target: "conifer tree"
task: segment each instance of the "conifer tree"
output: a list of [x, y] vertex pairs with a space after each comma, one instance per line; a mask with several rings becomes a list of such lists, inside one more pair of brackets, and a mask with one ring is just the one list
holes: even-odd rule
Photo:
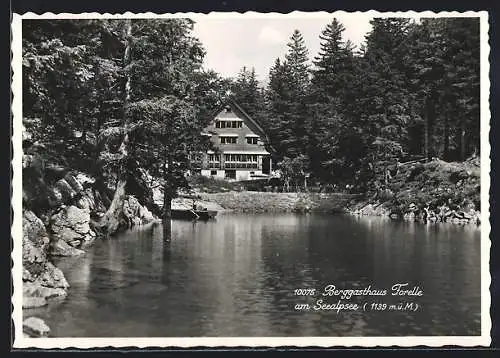
[[294, 158], [301, 154], [306, 155], [308, 146], [307, 125], [307, 97], [309, 89], [309, 69], [307, 51], [302, 35], [299, 31], [295, 29], [288, 44], [288, 50], [284, 61], [277, 60], [270, 72], [270, 81], [267, 94], [269, 113], [269, 127], [271, 140], [278, 150], [278, 160], [284, 157]]

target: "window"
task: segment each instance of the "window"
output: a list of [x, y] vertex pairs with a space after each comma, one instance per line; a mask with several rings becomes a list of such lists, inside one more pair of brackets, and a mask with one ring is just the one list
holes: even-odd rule
[[209, 154], [209, 162], [219, 162], [220, 160], [220, 156], [217, 154]]
[[242, 128], [242, 121], [231, 121], [221, 120], [217, 120], [215, 123], [215, 127], [218, 128]]
[[243, 154], [225, 154], [224, 156], [225, 162], [243, 162], [241, 163], [247, 162], [251, 162], [256, 163], [257, 161], [258, 156], [257, 155]]
[[229, 179], [236, 179], [236, 171], [234, 170], [226, 170], [225, 173], [225, 177]]
[[237, 144], [237, 138], [236, 136], [232, 137], [226, 136], [221, 136], [220, 139], [220, 143], [223, 144]]
[[258, 144], [259, 137], [247, 137], [246, 140], [247, 140], [247, 144], [256, 144], [254, 145]]
[[217, 128], [230, 128], [230, 123], [229, 123], [226, 121], [216, 121], [215, 126]]
[[210, 175], [212, 176], [216, 176], [217, 174], [217, 170], [211, 170]]
[[242, 128], [242, 122], [240, 121], [232, 121], [227, 123], [231, 125], [229, 126], [232, 128]]

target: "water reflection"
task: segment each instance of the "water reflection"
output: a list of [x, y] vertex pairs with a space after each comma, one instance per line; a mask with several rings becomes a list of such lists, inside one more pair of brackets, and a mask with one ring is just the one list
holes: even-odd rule
[[[47, 320], [56, 336], [290, 336], [423, 335], [476, 335], [480, 333], [480, 231], [472, 226], [444, 225], [426, 225], [415, 223], [396, 223], [376, 218], [356, 218], [321, 215], [221, 215], [216, 222], [194, 222], [172, 221], [169, 240], [165, 240], [163, 228], [159, 225], [129, 232], [116, 239], [99, 242], [83, 257], [62, 259], [59, 264], [72, 286], [68, 300], [37, 310], [27, 310], [26, 315], [35, 314]], [[312, 306], [319, 297], [302, 297], [294, 295], [294, 289], [313, 288], [321, 291], [327, 284], [334, 284], [340, 288], [389, 288], [399, 281], [423, 288], [424, 296], [418, 299], [423, 308], [417, 312], [361, 312], [302, 311], [294, 309], [297, 303], [308, 303]], [[362, 303], [364, 299], [353, 297], [352, 302]], [[336, 299], [328, 298], [329, 303], [335, 303]]]

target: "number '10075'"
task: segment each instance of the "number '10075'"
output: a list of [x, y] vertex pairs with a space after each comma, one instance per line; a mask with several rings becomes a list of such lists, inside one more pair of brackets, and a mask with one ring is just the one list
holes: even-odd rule
[[315, 295], [315, 289], [295, 289], [294, 292], [295, 295], [302, 296], [311, 296]]

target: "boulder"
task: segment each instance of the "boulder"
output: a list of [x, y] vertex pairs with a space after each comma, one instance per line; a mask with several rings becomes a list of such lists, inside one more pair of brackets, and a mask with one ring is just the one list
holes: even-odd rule
[[72, 205], [59, 211], [51, 217], [51, 231], [54, 240], [62, 240], [68, 243], [72, 246], [78, 247], [83, 246], [87, 246], [95, 240], [96, 234], [91, 229], [89, 224], [90, 220], [90, 211], [87, 209], [82, 209]]
[[393, 220], [398, 220], [400, 217], [398, 213], [393, 212], [389, 214], [389, 217]]
[[82, 192], [84, 188], [77, 178], [74, 176], [70, 174], [66, 174], [66, 175], [64, 178], [64, 179], [76, 193], [78, 193]]
[[27, 281], [31, 282], [35, 280], [34, 279], [30, 272], [24, 267], [23, 268], [23, 273], [22, 277], [23, 281]]
[[[23, 267], [29, 274], [29, 276], [32, 279], [37, 277], [42, 274], [45, 269], [45, 264], [48, 263], [45, 251], [37, 246], [30, 240], [26, 237], [23, 237], [22, 259]], [[27, 275], [22, 275], [25, 276], [27, 277]]]
[[39, 218], [33, 213], [26, 210], [23, 214], [23, 243], [22, 252], [23, 274], [23, 307], [28, 308], [39, 307], [46, 304], [46, 300], [52, 297], [66, 296], [69, 285], [61, 270], [53, 265], [48, 258], [48, 253], [51, 246], [45, 227]]
[[77, 192], [73, 188], [67, 181], [65, 178], [58, 180], [54, 185], [53, 189], [55, 194], [58, 193], [61, 198], [63, 203], [67, 203], [69, 202], [76, 196]]
[[64, 275], [60, 269], [56, 267], [48, 261], [45, 265], [45, 269], [42, 273], [37, 280], [42, 286], [46, 287], [57, 288], [61, 288], [66, 289], [70, 287]]
[[83, 187], [87, 185], [95, 183], [95, 179], [83, 173], [78, 173], [75, 178], [82, 186]]
[[67, 294], [67, 290], [64, 288], [58, 287], [60, 288], [48, 287], [44, 286], [38, 282], [23, 282], [23, 299], [36, 298], [42, 298], [46, 300], [51, 298], [58, 297], [65, 297]]
[[71, 256], [78, 256], [84, 254], [85, 252], [70, 245], [65, 241], [63, 240], [57, 240], [53, 243], [51, 253], [52, 256], [62, 256], [66, 257]]
[[46, 306], [47, 304], [47, 300], [43, 297], [31, 297], [23, 296], [23, 300], [22, 307], [24, 309], [36, 308]]
[[413, 211], [409, 212], [404, 214], [404, 220], [411, 221], [415, 221], [416, 217], [415, 212]]
[[42, 319], [35, 317], [30, 317], [23, 321], [23, 332], [27, 334], [31, 337], [46, 337], [50, 334], [50, 329], [45, 323]]
[[82, 193], [81, 199], [80, 197], [78, 201], [77, 200], [76, 206], [81, 209], [85, 209], [89, 211], [94, 211], [97, 207], [95, 198], [91, 188], [86, 188]]
[[143, 224], [151, 222], [155, 220], [155, 218], [153, 214], [144, 206], [141, 206], [140, 211], [140, 216], [142, 220]]
[[23, 238], [29, 239], [31, 242], [41, 250], [46, 252], [50, 241], [44, 224], [32, 211], [26, 210], [23, 214]]
[[133, 195], [128, 195], [123, 203], [123, 209], [122, 213], [129, 227], [147, 224], [155, 220], [155, 218], [151, 212], [145, 207], [141, 205], [137, 199]]

